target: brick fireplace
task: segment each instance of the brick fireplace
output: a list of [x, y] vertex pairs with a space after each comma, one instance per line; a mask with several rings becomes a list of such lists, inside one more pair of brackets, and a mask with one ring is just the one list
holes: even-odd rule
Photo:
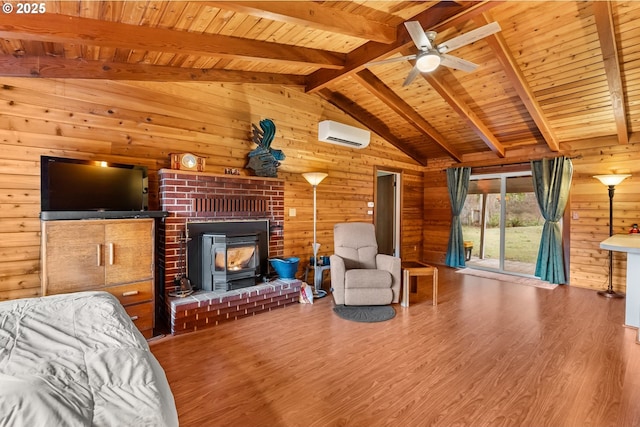
[[[282, 257], [284, 250], [283, 232], [284, 216], [284, 181], [276, 178], [250, 177], [161, 169], [159, 173], [159, 198], [161, 209], [169, 213], [160, 227], [158, 267], [163, 274], [163, 286], [157, 296], [158, 318], [170, 325], [173, 334], [215, 325], [224, 320], [232, 320], [264, 310], [280, 307], [293, 302], [297, 302], [300, 283], [296, 281], [278, 281], [253, 287], [227, 295], [187, 297], [181, 302], [169, 297], [168, 293], [178, 288], [174, 281], [183, 271], [183, 259], [186, 244], [183, 240], [187, 234], [187, 225], [200, 224], [235, 221], [268, 220], [268, 245], [269, 257]], [[235, 309], [230, 301], [237, 301]]]

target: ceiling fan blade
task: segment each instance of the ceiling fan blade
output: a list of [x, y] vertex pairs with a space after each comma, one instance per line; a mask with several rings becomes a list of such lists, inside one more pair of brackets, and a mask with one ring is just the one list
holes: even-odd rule
[[418, 21], [408, 21], [404, 23], [404, 24], [415, 45], [421, 50], [431, 50], [433, 47], [431, 43], [421, 25]]
[[403, 87], [406, 86], [408, 86], [416, 77], [420, 72], [417, 67], [418, 66], [414, 66], [409, 73], [407, 77], [403, 83]]
[[401, 57], [395, 57], [393, 58], [376, 61], [372, 61], [365, 64], [364, 65], [366, 66], [383, 64], [396, 62], [410, 60], [416, 59], [417, 55], [413, 54], [414, 55], [410, 55]]
[[463, 34], [449, 40], [438, 45], [437, 48], [440, 53], [446, 53], [461, 47], [472, 43], [497, 32], [502, 31], [500, 26], [497, 22], [493, 22]]
[[475, 71], [477, 69], [478, 65], [469, 61], [464, 60], [460, 58], [445, 54], [440, 54], [441, 61], [441, 65], [460, 70], [464, 71], [469, 72]]

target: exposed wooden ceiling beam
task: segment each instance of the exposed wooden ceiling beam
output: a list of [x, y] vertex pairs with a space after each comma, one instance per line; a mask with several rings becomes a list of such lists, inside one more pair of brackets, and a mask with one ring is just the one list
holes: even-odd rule
[[387, 141], [391, 144], [423, 166], [427, 166], [427, 159], [423, 157], [416, 152], [407, 148], [407, 145], [397, 138], [389, 129], [385, 124], [361, 108], [351, 100], [340, 94], [325, 88], [318, 91], [317, 93], [328, 102], [335, 106]]
[[[458, 114], [476, 133], [485, 143], [489, 148], [501, 158], [505, 158], [505, 149], [503, 145], [488, 128], [478, 117], [470, 107], [446, 84], [429, 73], [425, 73], [421, 75]], [[449, 72], [444, 70], [440, 70], [440, 72]]]
[[[558, 140], [533, 92], [530, 88], [524, 76], [510, 50], [502, 34], [499, 32], [483, 39], [488, 43], [504, 70], [508, 78], [522, 102], [537, 126], [550, 150], [556, 152], [560, 150]], [[487, 12], [481, 16], [476, 17], [475, 20], [479, 25], [485, 25], [493, 20]]]
[[223, 82], [304, 86], [304, 76], [216, 69], [199, 69], [141, 64], [131, 64], [111, 62], [78, 60], [69, 60], [60, 58], [44, 57], [16, 57], [8, 55], [0, 56], [0, 76], [9, 77], [71, 78], [146, 81], [212, 81]]
[[626, 103], [622, 82], [620, 65], [611, 5], [609, 1], [598, 1], [592, 3], [594, 15], [604, 62], [605, 71], [608, 83], [611, 100], [618, 138], [620, 144], [629, 144], [629, 130], [627, 122]]
[[[373, 42], [369, 42], [356, 49], [347, 56], [345, 67], [340, 70], [319, 70], [312, 74], [308, 78], [306, 90], [310, 92], [326, 87], [335, 81], [349, 75], [353, 75], [363, 69], [366, 63], [376, 60], [385, 58], [408, 46], [414, 46], [412, 41], [404, 25], [398, 25], [396, 41], [390, 44], [384, 44]], [[495, 1], [473, 2], [460, 5], [453, 2], [442, 1], [411, 19], [420, 22], [423, 27], [439, 32], [452, 26], [463, 23], [503, 2]]]
[[416, 111], [394, 92], [380, 80], [369, 70], [362, 70], [352, 76], [352, 77], [393, 110], [405, 120], [421, 132], [433, 139], [442, 149], [458, 162], [462, 161], [462, 155], [432, 126]]
[[222, 1], [207, 1], [205, 4], [220, 8], [280, 22], [290, 23], [364, 39], [384, 43], [391, 43], [395, 41], [396, 35], [396, 28], [382, 23], [372, 21], [362, 16], [336, 9], [326, 7], [315, 2], [287, 1], [242, 1], [238, 2]]
[[274, 62], [334, 69], [341, 69], [344, 65], [346, 56], [339, 53], [255, 40], [249, 40], [221, 35], [199, 34], [173, 30], [132, 25], [71, 16], [52, 14], [43, 14], [36, 17], [28, 15], [8, 14], [0, 14], [0, 37], [11, 39], [19, 39], [61, 43], [84, 44], [94, 46], [185, 54], [201, 56]]

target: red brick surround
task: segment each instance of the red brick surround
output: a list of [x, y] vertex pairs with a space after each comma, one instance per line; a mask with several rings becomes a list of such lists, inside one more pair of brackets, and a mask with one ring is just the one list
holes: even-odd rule
[[270, 228], [269, 239], [269, 257], [282, 257], [284, 252], [283, 232], [284, 218], [284, 180], [272, 178], [236, 176], [162, 169], [159, 172], [159, 201], [161, 209], [170, 213], [158, 230], [160, 235], [158, 253], [159, 272], [164, 272], [164, 295], [158, 295], [157, 303], [169, 309], [168, 293], [176, 289], [173, 279], [181, 274], [180, 246], [181, 238], [184, 234], [187, 222], [226, 221], [260, 219], [268, 219]]

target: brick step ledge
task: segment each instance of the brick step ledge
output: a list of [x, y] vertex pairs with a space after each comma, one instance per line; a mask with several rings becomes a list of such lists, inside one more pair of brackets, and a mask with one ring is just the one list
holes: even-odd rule
[[170, 297], [167, 302], [169, 307], [171, 334], [176, 335], [191, 332], [215, 326], [223, 322], [235, 320], [284, 307], [290, 304], [299, 302], [299, 294], [302, 281], [295, 279], [277, 279], [267, 283], [231, 291], [197, 291], [186, 297]]

